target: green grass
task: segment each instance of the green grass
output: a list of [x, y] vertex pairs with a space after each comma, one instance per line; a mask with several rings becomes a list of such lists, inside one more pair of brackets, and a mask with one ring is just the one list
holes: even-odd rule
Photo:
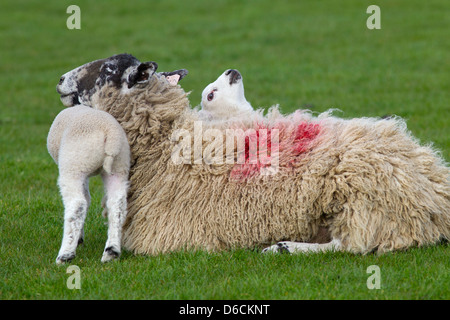
[[[186, 91], [191, 91], [190, 100], [193, 107], [199, 104], [202, 89], [227, 68], [237, 68], [243, 73], [247, 98], [256, 107], [268, 107], [278, 103], [285, 112], [306, 106], [316, 112], [339, 107], [342, 117], [380, 116], [394, 113], [407, 119], [409, 129], [424, 143], [433, 141], [446, 160], [450, 161], [450, 41], [447, 34], [450, 29], [449, 6], [445, 1], [378, 1], [381, 11], [381, 30], [367, 30], [366, 25], [368, 1], [206, 1], [182, 2], [173, 0], [124, 2], [120, 1], [77, 2], [81, 9], [81, 30], [67, 30], [66, 25], [68, 1], [37, 1], [7, 0], [2, 2], [0, 16], [0, 299], [450, 299], [449, 244], [382, 255], [355, 256], [347, 253], [333, 253], [291, 256], [261, 255], [258, 250], [236, 250], [214, 253], [186, 251], [151, 257], [137, 256], [125, 251], [120, 261], [101, 265], [100, 260], [106, 237], [106, 227], [100, 214], [101, 180], [94, 178], [91, 184], [92, 203], [86, 223], [86, 243], [78, 249], [74, 264], [81, 269], [81, 290], [68, 290], [66, 267], [54, 264], [62, 234], [63, 208], [56, 185], [57, 169], [46, 150], [46, 136], [52, 120], [62, 108], [54, 87], [62, 74], [83, 63], [123, 52], [132, 53], [140, 59], [157, 61], [161, 70], [188, 69], [191, 73], [181, 82]], [[381, 273], [381, 290], [369, 290], [366, 285], [369, 265], [379, 265]]]

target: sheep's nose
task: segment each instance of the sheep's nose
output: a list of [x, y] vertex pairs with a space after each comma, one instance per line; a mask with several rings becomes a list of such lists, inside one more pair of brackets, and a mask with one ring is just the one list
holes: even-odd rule
[[238, 70], [232, 69], [230, 69], [225, 72], [226, 77], [227, 76], [229, 76], [229, 84], [231, 85], [238, 82], [238, 80], [240, 80], [242, 78], [241, 75]]
[[65, 78], [63, 75], [60, 79], [58, 84], [60, 85], [64, 82]]

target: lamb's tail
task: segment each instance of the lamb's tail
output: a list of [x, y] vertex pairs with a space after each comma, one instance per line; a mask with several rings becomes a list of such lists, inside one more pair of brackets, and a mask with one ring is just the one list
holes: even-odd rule
[[109, 174], [113, 174], [113, 165], [116, 158], [121, 151], [121, 145], [123, 140], [121, 136], [120, 137], [120, 133], [113, 130], [109, 130], [109, 131], [105, 136], [105, 143], [104, 148], [105, 152], [105, 156], [103, 164], [103, 169]]
[[114, 161], [115, 155], [110, 155], [106, 154], [103, 165], [103, 169], [109, 174], [112, 174], [112, 166]]

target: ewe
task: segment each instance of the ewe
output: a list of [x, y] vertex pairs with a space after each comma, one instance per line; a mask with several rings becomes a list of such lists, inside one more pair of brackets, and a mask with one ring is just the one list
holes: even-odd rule
[[[397, 118], [384, 120], [368, 118], [344, 120], [326, 113], [314, 118], [309, 112], [300, 111], [284, 116], [275, 109], [270, 110], [267, 116], [252, 120], [228, 123], [228, 129], [246, 131], [245, 145], [254, 137], [279, 135], [279, 142], [271, 144], [269, 159], [278, 158], [279, 169], [271, 175], [260, 174], [267, 162], [249, 163], [246, 145], [244, 163], [235, 163], [239, 148], [225, 149], [226, 127], [213, 121], [204, 123], [202, 127], [215, 135], [202, 136], [195, 129], [200, 118], [198, 111], [191, 109], [186, 93], [180, 86], [173, 86], [163, 77], [153, 75], [151, 64], [141, 63], [131, 55], [119, 55], [89, 63], [66, 74], [59, 86], [62, 98], [68, 105], [79, 99], [91, 106], [111, 113], [124, 128], [129, 140], [133, 159], [130, 175], [127, 219], [124, 225], [124, 246], [137, 253], [153, 254], [186, 248], [201, 248], [211, 250], [268, 245], [285, 240], [311, 242], [306, 244], [280, 242], [269, 250], [289, 252], [333, 248], [364, 254], [373, 251], [382, 252], [432, 244], [450, 238], [450, 172], [439, 153], [429, 146], [422, 146], [407, 130], [404, 121]], [[212, 149], [228, 161], [208, 163], [195, 157]], [[179, 145], [194, 140], [194, 147], [184, 149], [182, 163], [173, 163], [172, 154], [180, 150]], [[326, 244], [311, 244], [323, 230], [333, 241]]]
[[65, 207], [64, 218], [64, 233], [61, 247], [56, 261], [58, 264], [69, 261], [75, 257], [76, 248], [78, 244], [83, 242], [83, 227], [88, 208], [90, 204], [89, 183], [89, 177], [100, 174], [103, 180], [105, 192], [104, 201], [108, 218], [108, 237], [101, 261], [105, 262], [118, 257], [121, 251], [122, 226], [126, 216], [127, 208], [127, 199], [128, 177], [130, 165], [130, 150], [126, 135], [119, 123], [108, 113], [82, 105], [78, 105], [60, 112], [55, 119], [50, 129], [47, 140], [48, 151], [58, 166], [59, 170], [58, 183]]

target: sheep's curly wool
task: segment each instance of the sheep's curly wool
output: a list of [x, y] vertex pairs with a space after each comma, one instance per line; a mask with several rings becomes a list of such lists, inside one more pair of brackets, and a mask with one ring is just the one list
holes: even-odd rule
[[281, 115], [275, 107], [267, 115], [243, 121], [203, 124], [221, 130], [232, 127], [245, 129], [263, 126], [269, 130], [279, 129], [279, 171], [272, 175], [248, 174], [254, 166], [245, 162], [240, 164], [175, 164], [170, 157], [177, 143], [171, 136], [174, 131], [180, 129], [187, 130], [194, 137], [194, 124], [198, 119], [198, 111], [190, 109], [187, 95], [179, 86], [171, 87], [164, 80], [154, 77], [147, 86], [128, 95], [114, 88], [105, 87], [99, 93], [99, 104], [119, 121], [127, 133], [131, 148], [133, 161], [131, 170], [127, 220], [124, 227], [124, 247], [137, 253], [152, 254], [186, 248], [198, 248], [214, 250], [236, 247], [253, 247], [284, 240], [308, 242], [316, 234], [321, 226], [327, 227], [333, 237], [341, 240], [344, 249], [357, 253], [382, 252], [435, 243], [443, 239], [450, 239], [450, 171], [438, 153], [430, 146], [422, 146], [409, 133], [403, 120], [363, 118], [347, 120], [334, 117], [327, 113], [314, 118], [310, 113], [299, 111], [287, 116]]

